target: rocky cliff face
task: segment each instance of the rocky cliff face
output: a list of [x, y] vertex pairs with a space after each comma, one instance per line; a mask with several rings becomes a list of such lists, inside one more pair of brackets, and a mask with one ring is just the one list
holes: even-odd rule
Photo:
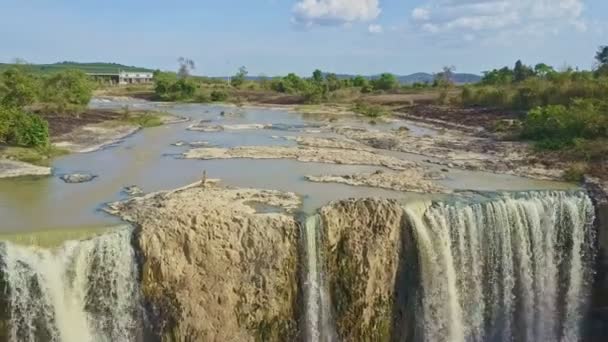
[[412, 323], [413, 316], [408, 309], [416, 299], [416, 287], [413, 279], [416, 275], [416, 258], [410, 234], [406, 227], [403, 210], [396, 202], [389, 200], [364, 199], [335, 202], [321, 209], [325, 248], [327, 277], [333, 304], [337, 331], [341, 341], [382, 341], [411, 339], [414, 332]]
[[585, 340], [594, 342], [605, 341], [606, 336], [608, 336], [608, 184], [593, 178], [587, 178], [585, 181], [585, 187], [593, 201], [596, 209], [596, 217], [597, 241], [598, 253], [596, 261], [596, 272], [591, 310], [590, 311], [588, 335]]
[[[281, 211], [293, 209], [299, 205], [299, 200], [294, 194], [250, 189], [230, 189], [208, 186], [187, 188], [169, 193], [159, 193], [117, 204], [111, 205], [113, 211], [137, 227], [136, 244], [141, 253], [142, 267], [142, 287], [156, 336], [163, 341], [292, 341], [297, 335], [296, 302], [298, 294], [297, 267], [297, 243], [298, 225], [294, 217]], [[256, 208], [266, 208], [266, 213], [257, 213]]]

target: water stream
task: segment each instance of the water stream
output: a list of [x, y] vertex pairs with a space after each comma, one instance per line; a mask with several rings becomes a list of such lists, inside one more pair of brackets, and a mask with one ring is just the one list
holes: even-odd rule
[[323, 269], [323, 265], [322, 252], [320, 248], [321, 219], [317, 214], [307, 217], [303, 225], [302, 243], [304, 247], [305, 262], [304, 279], [305, 305], [305, 325], [306, 341], [319, 342], [330, 342], [336, 340], [335, 332], [331, 312], [331, 303]]
[[589, 296], [592, 271], [591, 266], [594, 253], [594, 209], [590, 199], [582, 192], [531, 192], [523, 194], [504, 195], [486, 202], [473, 204], [419, 203], [405, 208], [413, 227], [418, 248], [422, 291], [423, 333], [424, 341], [578, 341], [580, 337], [580, 326]]
[[135, 341], [140, 332], [141, 314], [137, 276], [137, 268], [131, 243], [131, 229], [123, 228], [88, 240], [80, 241], [69, 241], [54, 249], [46, 249], [18, 245], [8, 242], [0, 242], [0, 279], [4, 284], [5, 311], [1, 316], [8, 320], [8, 340], [29, 342], [40, 341], [75, 342]]

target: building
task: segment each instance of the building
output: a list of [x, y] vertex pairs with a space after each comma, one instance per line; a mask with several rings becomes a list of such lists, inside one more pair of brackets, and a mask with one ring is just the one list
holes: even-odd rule
[[132, 72], [120, 71], [116, 73], [87, 73], [93, 79], [104, 83], [124, 85], [133, 84], [144, 84], [153, 82], [153, 72], [136, 71]]
[[132, 84], [149, 83], [153, 82], [153, 72], [130, 72], [120, 71], [118, 75], [118, 83], [122, 85], [128, 84]]

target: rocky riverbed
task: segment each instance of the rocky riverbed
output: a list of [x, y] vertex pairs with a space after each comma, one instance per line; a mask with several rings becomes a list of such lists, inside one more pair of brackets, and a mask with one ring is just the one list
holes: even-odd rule
[[438, 134], [421, 136], [409, 134], [407, 131], [391, 130], [386, 131], [344, 126], [333, 126], [334, 132], [347, 138], [377, 149], [382, 149], [417, 154], [430, 157], [429, 162], [460, 169], [478, 171], [483, 171], [541, 179], [560, 179], [564, 171], [546, 166], [539, 162], [530, 152], [528, 144], [519, 142], [497, 141], [491, 138], [485, 138], [472, 135], [459, 130], [441, 128]]

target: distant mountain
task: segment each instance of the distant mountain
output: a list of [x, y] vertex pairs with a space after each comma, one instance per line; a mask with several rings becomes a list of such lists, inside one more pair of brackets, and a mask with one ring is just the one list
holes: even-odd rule
[[[403, 76], [397, 76], [399, 82], [403, 84], [424, 83], [432, 83], [435, 77], [433, 74], [425, 73], [420, 72], [409, 75]], [[473, 74], [465, 73], [454, 73], [453, 77], [453, 81], [457, 84], [463, 84], [476, 83], [481, 80], [481, 76]]]
[[[401, 84], [426, 83], [432, 83], [435, 77], [433, 74], [420, 72], [407, 75], [395, 75]], [[478, 75], [474, 74], [464, 73], [454, 73], [453, 80], [456, 84], [463, 84], [476, 83], [480, 81], [482, 77]], [[357, 75], [347, 74], [337, 74], [338, 79], [347, 79], [355, 77]], [[368, 79], [374, 79], [380, 76], [378, 75], [374, 75], [370, 76], [362, 76]], [[325, 76], [328, 73], [324, 73]]]
[[[154, 70], [146, 68], [124, 65], [116, 63], [80, 63], [67, 61], [51, 64], [19, 64], [35, 73], [51, 73], [69, 69], [76, 69], [81, 70], [87, 73], [116, 73], [120, 71], [145, 72], [153, 72]], [[6, 64], [0, 63], [0, 73], [16, 64]]]

